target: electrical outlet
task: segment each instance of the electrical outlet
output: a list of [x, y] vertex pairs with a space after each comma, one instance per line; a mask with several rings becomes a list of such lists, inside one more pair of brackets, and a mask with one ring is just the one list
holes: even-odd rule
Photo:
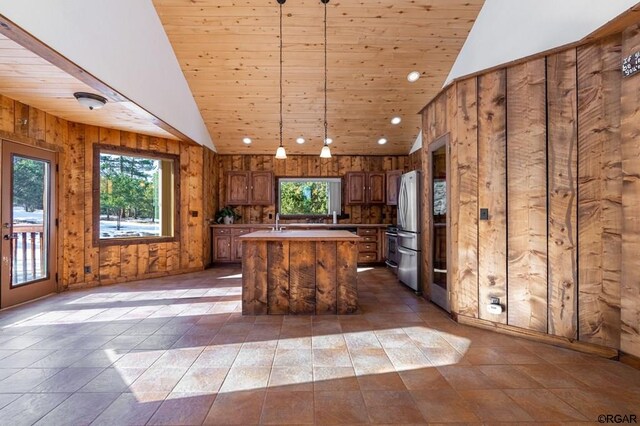
[[91, 266], [85, 266], [84, 269], [84, 273], [87, 274], [91, 273], [92, 269]]
[[198, 211], [190, 211], [191, 218], [192, 217], [198, 217], [198, 213], [199, 215]]
[[271, 213], [268, 214], [268, 219], [271, 219], [269, 220], [273, 219], [273, 214]]
[[496, 297], [490, 297], [490, 303], [493, 304], [498, 304], [499, 306], [500, 302], [500, 299]]
[[489, 220], [489, 210], [486, 208], [481, 208], [480, 211], [480, 220]]

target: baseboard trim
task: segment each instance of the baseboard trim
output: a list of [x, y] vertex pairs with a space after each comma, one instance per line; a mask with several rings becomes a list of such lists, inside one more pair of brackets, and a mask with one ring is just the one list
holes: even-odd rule
[[116, 284], [150, 279], [196, 272], [204, 270], [204, 267], [192, 267], [194, 268], [189, 268], [172, 271], [155, 272], [139, 276], [135, 276], [126, 278], [102, 279], [98, 281], [72, 284], [68, 285], [64, 291], [78, 290]]
[[460, 324], [472, 326], [511, 336], [518, 337], [562, 347], [567, 348], [581, 352], [611, 359], [618, 359], [620, 354], [618, 350], [558, 336], [554, 336], [539, 332], [502, 324], [494, 323], [490, 321], [459, 315], [454, 317]]
[[633, 355], [620, 351], [619, 357], [619, 361], [632, 367], [636, 369], [640, 370], [640, 357]]

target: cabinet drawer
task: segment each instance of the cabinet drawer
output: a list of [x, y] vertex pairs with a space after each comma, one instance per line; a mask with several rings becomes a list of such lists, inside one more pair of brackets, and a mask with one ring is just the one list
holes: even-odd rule
[[377, 253], [377, 243], [367, 242], [360, 242], [359, 245], [359, 251], [364, 253], [365, 252], [370, 252]]
[[362, 236], [362, 242], [369, 243], [373, 243], [377, 242], [377, 235], [375, 236]]
[[358, 263], [366, 263], [375, 262], [377, 261], [377, 257], [376, 253], [362, 252], [361, 251], [358, 255]]
[[251, 232], [251, 229], [249, 228], [233, 228], [231, 231], [233, 236], [234, 235], [242, 235], [247, 234]]
[[377, 228], [358, 228], [357, 231], [358, 235], [363, 236], [369, 235], [376, 236], [377, 236], [378, 230]]
[[231, 235], [231, 228], [214, 228], [213, 231], [214, 231], [214, 235]]

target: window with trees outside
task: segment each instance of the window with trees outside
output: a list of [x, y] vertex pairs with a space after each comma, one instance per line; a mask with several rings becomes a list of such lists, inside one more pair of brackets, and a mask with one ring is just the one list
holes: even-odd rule
[[178, 212], [175, 205], [178, 177], [178, 156], [103, 145], [98, 145], [94, 154], [94, 194], [99, 194], [99, 200], [94, 199], [94, 242], [113, 244], [121, 243], [128, 244], [134, 239], [174, 240], [176, 234], [175, 225]]
[[278, 188], [279, 214], [285, 216], [325, 216], [330, 215], [335, 211], [337, 215], [341, 214], [341, 178], [278, 178]]

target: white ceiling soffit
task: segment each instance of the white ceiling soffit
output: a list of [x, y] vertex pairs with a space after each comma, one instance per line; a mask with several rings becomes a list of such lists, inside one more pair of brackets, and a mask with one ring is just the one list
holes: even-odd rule
[[455, 79], [504, 64], [580, 40], [635, 5], [638, 1], [632, 0], [486, 0], [470, 33], [458, 56], [446, 81], [445, 86]]
[[422, 148], [422, 130], [420, 130], [409, 153], [410, 154], [411, 154], [418, 150]]
[[158, 118], [201, 145], [214, 149], [213, 143], [151, 0], [22, 0], [1, 2], [0, 13], [56, 51]]

